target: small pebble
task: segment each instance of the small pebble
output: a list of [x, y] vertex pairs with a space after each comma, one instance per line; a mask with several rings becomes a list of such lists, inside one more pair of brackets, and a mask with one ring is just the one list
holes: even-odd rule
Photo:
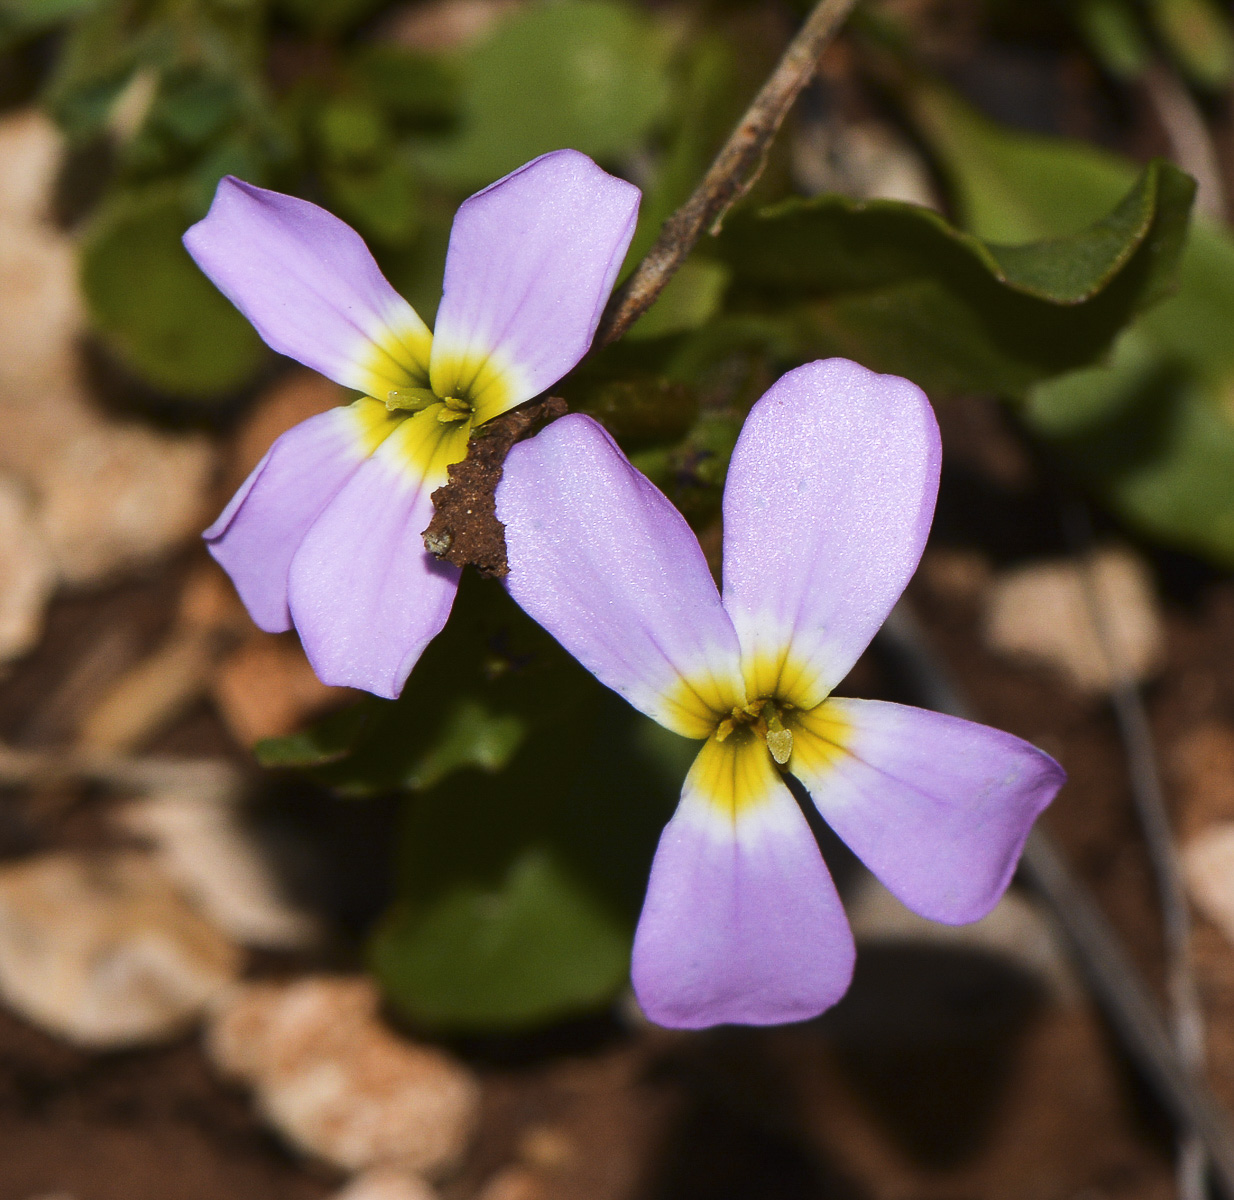
[[255, 632], [220, 664], [213, 677], [212, 694], [220, 714], [239, 743], [247, 748], [262, 739], [285, 736], [300, 729], [311, 719], [357, 695], [348, 689], [327, 686], [318, 679], [298, 642], [294, 638]]
[[252, 1085], [259, 1106], [278, 1130], [301, 1149], [353, 1172], [380, 1165], [396, 1166], [409, 1173], [435, 1176], [458, 1163], [477, 1119], [479, 1088], [469, 1071], [442, 1052], [398, 1037], [378, 1018], [379, 996], [370, 979], [308, 976], [288, 984], [255, 984], [238, 988], [207, 1029], [207, 1052], [219, 1069]]
[[475, 1200], [542, 1200], [547, 1194], [545, 1182], [536, 1172], [520, 1166], [512, 1166], [501, 1170], [486, 1183], [478, 1194]]
[[147, 855], [131, 852], [86, 856], [66, 852], [45, 855], [0, 868], [0, 995], [15, 1010], [36, 1025], [85, 1047], [110, 1048], [155, 1042], [176, 1035], [192, 1025], [214, 999], [236, 979], [240, 965], [240, 951], [181, 897]]
[[389, 1168], [375, 1168], [356, 1177], [341, 1191], [335, 1194], [332, 1200], [438, 1200], [438, 1192], [429, 1183], [419, 1176]]
[[[997, 653], [1032, 660], [1063, 672], [1080, 692], [1093, 693], [1108, 690], [1112, 683], [1111, 666], [1090, 614], [1082, 566], [1074, 559], [1038, 563], [1002, 573], [989, 588], [984, 630], [985, 643]], [[1164, 663], [1166, 633], [1149, 571], [1139, 558], [1127, 550], [1107, 548], [1096, 553], [1092, 569], [1096, 591], [1107, 617], [1110, 635], [1125, 670], [1133, 681], [1142, 682], [1153, 676]]]
[[1219, 928], [1229, 942], [1234, 943], [1234, 821], [1214, 824], [1184, 843], [1180, 851], [1185, 882], [1191, 899], [1199, 911]]

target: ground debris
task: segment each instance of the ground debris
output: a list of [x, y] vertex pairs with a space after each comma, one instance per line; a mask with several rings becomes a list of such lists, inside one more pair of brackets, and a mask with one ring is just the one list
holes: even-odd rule
[[438, 1194], [434, 1188], [419, 1176], [392, 1168], [375, 1168], [356, 1177], [341, 1191], [332, 1200], [437, 1200]]
[[106, 1048], [139, 1045], [166, 1039], [191, 1026], [214, 997], [233, 982], [241, 966], [239, 950], [189, 905], [146, 855], [127, 851], [107, 854], [53, 853], [0, 869], [0, 992], [7, 1003], [30, 1021], [83, 1047]]
[[[997, 653], [1036, 661], [1062, 672], [1077, 690], [1090, 694], [1108, 690], [1116, 680], [1100, 632], [1094, 623], [1087, 591], [1086, 566], [1076, 559], [1037, 562], [999, 574], [989, 588], [984, 634], [988, 646]], [[1159, 672], [1165, 659], [1165, 632], [1160, 607], [1149, 571], [1139, 556], [1121, 547], [1099, 549], [1092, 559], [1091, 579], [1097, 603], [1101, 605], [1119, 665], [1134, 682], [1143, 682]]]
[[239, 988], [208, 1029], [207, 1052], [220, 1069], [253, 1085], [259, 1107], [286, 1137], [307, 1152], [349, 1171], [385, 1165], [412, 1173], [437, 1174], [457, 1164], [472, 1134], [478, 1109], [479, 1087], [466, 1069], [440, 1051], [399, 1038], [379, 1019], [377, 988], [366, 978], [307, 976], [288, 984], [255, 984]]
[[434, 515], [424, 534], [425, 547], [437, 557], [458, 566], [473, 565], [483, 577], [502, 578], [508, 573], [504, 527], [495, 514], [495, 490], [501, 479], [505, 457], [515, 443], [535, 428], [563, 416], [567, 410], [566, 402], [554, 396], [523, 405], [487, 423], [470, 442], [466, 459], [448, 467], [450, 482], [433, 492]]

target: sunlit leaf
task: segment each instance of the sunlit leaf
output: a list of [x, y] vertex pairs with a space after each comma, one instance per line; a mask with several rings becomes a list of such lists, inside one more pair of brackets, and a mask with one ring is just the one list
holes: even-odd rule
[[717, 245], [745, 289], [745, 305], [772, 310], [797, 297], [797, 333], [805, 355], [843, 354], [876, 369], [904, 374], [934, 392], [983, 390], [1022, 396], [1034, 383], [1099, 359], [1131, 317], [1169, 288], [1185, 233], [1194, 184], [1168, 163], [1151, 164], [1112, 209], [1081, 231], [1027, 245], [1008, 246], [960, 232], [931, 210], [893, 201], [853, 201], [837, 196], [787, 201], [767, 211], [731, 218]]
[[[1225, 230], [1199, 221], [1192, 228], [1179, 265], [1177, 292], [1143, 314], [1117, 342], [1109, 363], [1067, 374], [1031, 389], [1023, 414], [1028, 424], [1057, 449], [1078, 476], [1129, 522], [1160, 540], [1198, 552], [1226, 565], [1234, 565], [1234, 354], [1234, 238]], [[1048, 236], [1073, 229], [1101, 208], [1134, 175], [1135, 165], [1088, 146], [1004, 130], [982, 119], [943, 92], [924, 93], [919, 111], [934, 147], [944, 163], [968, 221], [978, 233], [1007, 239]]]
[[669, 41], [653, 20], [635, 9], [606, 0], [566, 0], [560, 3], [538, 3], [506, 19], [488, 38], [467, 52], [459, 62], [461, 111], [458, 137], [421, 149], [422, 164], [444, 179], [467, 185], [488, 182], [542, 153], [569, 146], [603, 161], [633, 151], [662, 116], [671, 93], [668, 69]]

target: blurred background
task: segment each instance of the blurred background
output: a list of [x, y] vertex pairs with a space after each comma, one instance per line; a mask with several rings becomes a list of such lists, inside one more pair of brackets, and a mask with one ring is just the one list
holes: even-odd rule
[[[599, 688], [488, 582], [467, 573], [452, 620], [394, 703], [320, 685], [294, 638], [255, 629], [198, 537], [278, 434], [349, 394], [270, 351], [193, 265], [178, 241], [227, 173], [321, 203], [360, 231], [393, 284], [432, 324], [453, 210], [467, 195], [541, 152], [571, 145], [644, 190], [631, 267], [692, 189], [809, 10], [782, 0], [0, 0], [0, 1200], [977, 1200], [1136, 1200], [1175, 1195], [1176, 1129], [1086, 987], [1084, 971], [1035, 892], [1019, 885], [977, 926], [943, 929], [908, 914], [819, 826], [859, 940], [855, 986], [836, 1010], [800, 1027], [675, 1034], [646, 1025], [628, 991], [629, 945], [653, 850], [694, 750]], [[983, 720], [1030, 739], [1062, 761], [1071, 779], [1042, 823], [1102, 908], [1164, 1011], [1171, 968], [1152, 853], [1172, 855], [1185, 885], [1207, 1081], [1234, 1107], [1234, 245], [1234, 18], [1218, 0], [861, 0], [776, 140], [757, 184], [622, 341], [590, 357], [554, 391], [600, 420], [688, 517], [717, 568], [726, 460], [749, 406], [784, 369], [833, 353], [913, 378], [934, 400], [946, 447], [938, 519], [909, 600], [928, 644]], [[841, 690], [918, 702], [888, 646], [876, 643]], [[1155, 756], [1173, 834], [1147, 843], [1132, 800]]]

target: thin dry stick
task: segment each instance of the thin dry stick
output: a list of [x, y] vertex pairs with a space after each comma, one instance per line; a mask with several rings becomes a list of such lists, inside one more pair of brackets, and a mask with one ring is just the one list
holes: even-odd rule
[[748, 191], [761, 173], [770, 145], [797, 96], [813, 76], [824, 48], [854, 5], [856, 0], [820, 0], [689, 199], [664, 224], [658, 239], [623, 286], [612, 296], [600, 323], [595, 345], [606, 346], [621, 337], [641, 314], [648, 309], [689, 254], [705, 229], [714, 228], [730, 207]]
[[1224, 186], [1217, 152], [1203, 113], [1184, 84], [1176, 74], [1160, 63], [1154, 63], [1143, 76], [1144, 91], [1166, 133], [1172, 154], [1177, 164], [1194, 177], [1197, 183], [1196, 211], [1219, 221], [1225, 220], [1227, 216]]
[[[1180, 862], [1170, 824], [1152, 731], [1138, 686], [1131, 674], [1112, 627], [1109, 610], [1102, 596], [1095, 567], [1091, 522], [1087, 512], [1079, 503], [1069, 506], [1065, 514], [1069, 537], [1082, 567], [1081, 575], [1086, 604], [1111, 680], [1111, 702], [1127, 758], [1132, 798], [1153, 868], [1162, 915], [1172, 1035], [1182, 1067], [1198, 1078], [1203, 1074], [1205, 1057], [1203, 1018], [1191, 955], [1191, 921]], [[1180, 1200], [1205, 1200], [1206, 1154], [1193, 1131], [1185, 1131], [1179, 1139], [1177, 1178]]]

